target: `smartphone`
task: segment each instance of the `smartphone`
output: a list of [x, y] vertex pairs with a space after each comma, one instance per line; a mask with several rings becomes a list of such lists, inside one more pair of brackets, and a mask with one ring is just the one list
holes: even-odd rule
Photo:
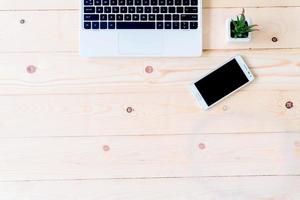
[[235, 92], [248, 84], [254, 80], [254, 77], [249, 68], [241, 56], [237, 55], [216, 69], [204, 76], [199, 80], [195, 82], [191, 85], [191, 90], [193, 94], [196, 98], [201, 107], [206, 110], [210, 108]]

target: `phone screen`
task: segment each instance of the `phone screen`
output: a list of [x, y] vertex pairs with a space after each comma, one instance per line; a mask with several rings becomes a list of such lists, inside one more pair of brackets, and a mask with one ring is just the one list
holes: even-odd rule
[[234, 59], [224, 65], [220, 68], [208, 75], [202, 79], [195, 83], [195, 85], [199, 92], [201, 94], [208, 106], [210, 106], [229, 94], [231, 93], [245, 84], [249, 82], [248, 78], [246, 76], [236, 60], [237, 59]]

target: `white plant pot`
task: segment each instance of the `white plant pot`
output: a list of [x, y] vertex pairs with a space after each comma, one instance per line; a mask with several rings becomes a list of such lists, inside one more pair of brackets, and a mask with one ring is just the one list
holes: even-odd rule
[[[231, 30], [230, 23], [231, 25], [231, 20], [237, 20], [233, 18], [228, 18], [226, 22], [226, 31], [227, 29], [226, 37], [227, 41], [231, 43], [248, 43], [250, 42], [252, 38], [251, 36], [251, 32], [249, 33], [247, 38], [232, 38], [231, 35]], [[247, 21], [249, 26], [252, 25], [251, 20], [252, 19], [246, 18], [246, 22]]]

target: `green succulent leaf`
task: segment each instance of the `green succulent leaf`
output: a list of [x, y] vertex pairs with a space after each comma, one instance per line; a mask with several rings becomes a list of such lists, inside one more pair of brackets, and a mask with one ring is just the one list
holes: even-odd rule
[[259, 26], [257, 25], [249, 25], [247, 21], [246, 22], [245, 11], [243, 8], [242, 14], [236, 16], [236, 20], [233, 20], [232, 18], [231, 22], [233, 25], [233, 30], [231, 30], [231, 32], [235, 38], [241, 38], [245, 37], [245, 35], [251, 32], [259, 30], [254, 28], [255, 27]]

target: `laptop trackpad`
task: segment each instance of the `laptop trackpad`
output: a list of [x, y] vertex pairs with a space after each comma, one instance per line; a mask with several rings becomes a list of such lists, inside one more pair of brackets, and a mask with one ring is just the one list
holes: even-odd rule
[[119, 53], [123, 55], [150, 55], [161, 54], [163, 49], [163, 33], [155, 31], [143, 30], [121, 30], [123, 31], [119, 31], [118, 36]]

